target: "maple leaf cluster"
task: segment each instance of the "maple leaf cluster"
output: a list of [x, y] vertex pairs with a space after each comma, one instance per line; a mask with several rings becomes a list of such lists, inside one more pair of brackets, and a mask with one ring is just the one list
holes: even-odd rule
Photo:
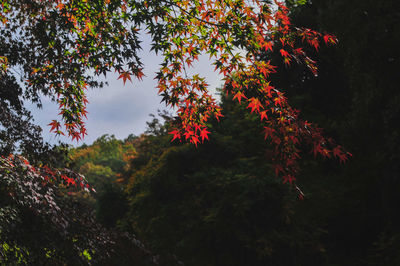
[[73, 172], [67, 169], [52, 169], [46, 166], [39, 167], [35, 167], [28, 162], [24, 157], [12, 155], [0, 158], [0, 184], [2, 185], [4, 196], [5, 194], [8, 202], [12, 202], [17, 205], [22, 207], [26, 207], [39, 214], [48, 215], [52, 216], [52, 222], [57, 229], [66, 230], [69, 223], [70, 217], [65, 216], [62, 209], [58, 203], [58, 198], [64, 193], [71, 193], [82, 190], [88, 192], [95, 191], [87, 182], [84, 176]]
[[233, 95], [234, 100], [247, 105], [250, 112], [259, 115], [264, 127], [264, 137], [274, 145], [273, 163], [276, 174], [282, 177], [284, 182], [293, 183], [298, 172], [299, 146], [301, 142], [309, 142], [314, 148], [314, 152], [328, 158], [332, 154], [343, 162], [350, 155], [341, 147], [335, 145], [331, 139], [324, 138], [319, 128], [298, 118], [298, 111], [290, 106], [282, 89], [275, 88], [270, 81], [270, 75], [276, 72], [276, 67], [263, 56], [266, 52], [272, 52], [275, 46], [279, 47], [279, 52], [285, 65], [289, 66], [293, 60], [308, 67], [313, 74], [317, 74], [317, 63], [306, 55], [302, 47], [307, 44], [318, 51], [321, 40], [327, 44], [335, 44], [337, 41], [335, 36], [328, 34], [322, 34], [313, 30], [293, 27], [290, 22], [288, 7], [275, 0], [277, 10], [273, 10], [270, 4], [258, 1], [190, 1], [175, 1], [169, 8], [175, 12], [165, 12], [161, 18], [167, 22], [164, 29], [168, 33], [164, 36], [169, 44], [163, 51], [164, 61], [157, 77], [159, 82], [158, 86], [160, 94], [167, 105], [177, 109], [178, 116], [176, 128], [169, 133], [173, 135], [172, 140], [181, 139], [196, 145], [208, 138], [207, 121], [212, 117], [218, 119], [222, 116], [221, 109], [216, 102], [209, 94], [205, 80], [197, 75], [187, 76], [187, 70], [200, 54], [209, 54], [217, 72], [224, 77], [223, 93]]
[[[2, 171], [2, 174], [6, 173], [8, 175], [24, 175], [25, 177], [21, 179], [29, 180], [31, 175], [37, 176], [41, 183], [42, 188], [48, 185], [53, 186], [60, 186], [64, 188], [77, 191], [79, 190], [83, 190], [87, 192], [96, 191], [88, 183], [86, 179], [83, 175], [76, 173], [68, 169], [53, 169], [45, 165], [35, 167], [25, 158], [23, 156], [10, 154], [8, 157], [1, 156], [0, 160], [1, 162], [1, 169], [9, 171]], [[19, 179], [13, 177], [15, 180]]]

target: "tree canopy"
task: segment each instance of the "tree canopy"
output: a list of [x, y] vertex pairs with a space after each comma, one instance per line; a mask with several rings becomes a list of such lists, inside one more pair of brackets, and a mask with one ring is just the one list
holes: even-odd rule
[[[304, 222], [296, 211], [296, 205], [308, 203], [298, 200], [296, 189], [285, 184], [275, 177], [270, 161], [266, 162], [265, 157], [271, 155], [271, 145], [266, 143], [262, 135], [257, 134], [262, 128], [256, 114], [247, 112], [245, 106], [236, 104], [231, 96], [222, 98], [221, 104], [224, 117], [220, 122], [212, 118], [210, 128], [213, 138], [198, 147], [185, 143], [173, 143], [169, 145], [170, 139], [165, 130], [160, 132], [156, 127], [149, 128], [150, 135], [146, 135], [136, 144], [137, 154], [128, 164], [129, 169], [123, 176], [128, 180], [125, 192], [130, 207], [118, 225], [124, 229], [132, 231], [147, 243], [151, 249], [158, 254], [174, 254], [187, 265], [305, 265], [323, 261], [323, 255], [312, 246], [321, 244], [319, 237], [321, 233], [316, 231], [309, 221]], [[166, 122], [161, 127], [169, 127]]]
[[244, 102], [250, 111], [258, 114], [263, 125], [265, 138], [275, 145], [274, 151], [275, 171], [286, 182], [293, 182], [298, 171], [299, 146], [307, 142], [315, 154], [320, 154], [325, 157], [335, 157], [345, 162], [349, 154], [329, 138], [325, 138], [317, 126], [299, 118], [299, 112], [290, 106], [285, 95], [285, 89], [275, 87], [270, 76], [277, 71], [277, 66], [271, 63], [269, 52], [277, 50], [286, 67], [296, 64], [304, 66], [317, 76], [317, 63], [309, 57], [304, 47], [310, 46], [317, 51], [322, 43], [334, 44], [338, 41], [333, 35], [291, 25], [288, 7], [279, 1], [237, 0], [213, 1], [127, 1], [113, 0], [102, 1], [22, 0], [14, 1], [2, 0], [1, 20], [2, 80], [20, 80], [15, 85], [20, 91], [16, 95], [40, 104], [39, 94], [47, 95], [59, 104], [61, 122], [56, 118], [50, 123], [52, 131], [58, 134], [66, 133], [74, 139], [81, 139], [86, 133], [84, 122], [87, 101], [85, 93], [88, 87], [96, 87], [104, 85], [95, 78], [115, 70], [124, 82], [133, 78], [142, 79], [143, 67], [137, 52], [141, 49], [140, 38], [141, 29], [152, 36], [151, 49], [162, 56], [163, 60], [157, 75], [159, 93], [166, 105], [175, 109], [177, 116], [171, 131], [173, 138], [187, 141], [196, 145], [209, 138], [207, 129], [210, 117], [221, 118], [221, 107], [209, 92], [206, 79], [199, 74], [189, 74], [188, 70], [201, 54], [208, 54], [217, 72], [222, 73], [224, 81], [223, 92], [233, 95], [239, 103]]

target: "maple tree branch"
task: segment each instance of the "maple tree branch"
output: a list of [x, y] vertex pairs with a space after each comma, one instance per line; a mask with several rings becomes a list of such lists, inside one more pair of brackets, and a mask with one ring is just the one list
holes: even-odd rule
[[219, 24], [204, 20], [192, 14], [184, 9], [178, 5], [172, 2], [168, 1], [163, 1], [165, 2], [172, 5], [173, 6], [177, 7], [179, 9], [184, 13], [195, 19], [204, 23], [207, 24], [218, 27], [220, 27], [224, 25]]

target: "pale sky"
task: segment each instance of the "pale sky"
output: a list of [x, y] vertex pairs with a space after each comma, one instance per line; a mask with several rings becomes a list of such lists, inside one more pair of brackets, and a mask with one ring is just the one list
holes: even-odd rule
[[[49, 132], [50, 128], [48, 125], [53, 119], [59, 119], [57, 105], [46, 98], [43, 98], [43, 108], [39, 110], [32, 105], [26, 105], [31, 111], [36, 124], [40, 125], [43, 130], [43, 136], [45, 140], [51, 143], [56, 143], [60, 140], [64, 142], [78, 146], [84, 143], [90, 144], [99, 137], [105, 134], [113, 134], [119, 139], [125, 138], [130, 134], [139, 135], [145, 131], [146, 127], [146, 121], [150, 120], [149, 114], [157, 114], [157, 109], [168, 110], [164, 103], [160, 104], [161, 98], [157, 95], [156, 82], [154, 78], [162, 59], [153, 52], [150, 54], [150, 40], [148, 36], [144, 36], [141, 57], [144, 64], [144, 72], [146, 76], [140, 81], [132, 79], [133, 83], [127, 82], [125, 86], [121, 80], [117, 80], [118, 75], [114, 73], [107, 74], [106, 80], [110, 84], [102, 89], [89, 89], [88, 96], [89, 103], [87, 107], [88, 113], [88, 118], [86, 124], [88, 134], [83, 141], [72, 141], [66, 137], [58, 136]], [[207, 81], [210, 86], [209, 88], [213, 91], [222, 84], [221, 77], [213, 71], [214, 67], [208, 59], [208, 56], [202, 56], [199, 62], [193, 66], [193, 71], [201, 74]]]

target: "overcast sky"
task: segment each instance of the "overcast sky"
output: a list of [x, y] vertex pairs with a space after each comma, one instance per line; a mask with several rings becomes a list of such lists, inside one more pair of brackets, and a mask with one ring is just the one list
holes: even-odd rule
[[[144, 63], [144, 72], [146, 76], [142, 81], [132, 79], [133, 83], [127, 82], [125, 86], [121, 80], [117, 80], [118, 75], [113, 73], [107, 74], [106, 80], [110, 84], [102, 89], [90, 89], [88, 92], [88, 117], [86, 124], [88, 134], [83, 141], [72, 141], [65, 137], [59, 137], [49, 132], [50, 128], [48, 125], [53, 119], [59, 119], [57, 105], [46, 98], [43, 98], [43, 108], [39, 110], [31, 105], [28, 106], [32, 113], [36, 124], [40, 125], [43, 130], [43, 136], [45, 140], [51, 143], [56, 143], [60, 140], [78, 146], [84, 143], [90, 144], [99, 137], [105, 134], [113, 134], [119, 139], [125, 138], [130, 134], [139, 135], [145, 131], [146, 127], [146, 121], [150, 120], [149, 114], [157, 114], [157, 109], [167, 110], [164, 103], [160, 104], [161, 98], [157, 94], [155, 75], [162, 59], [154, 53], [150, 53], [150, 42], [149, 37], [144, 36], [143, 49], [141, 53], [142, 62]], [[214, 68], [208, 59], [208, 56], [202, 56], [197, 64], [194, 64], [193, 71], [201, 74], [207, 81], [213, 91], [222, 84], [220, 76], [213, 72]]]

